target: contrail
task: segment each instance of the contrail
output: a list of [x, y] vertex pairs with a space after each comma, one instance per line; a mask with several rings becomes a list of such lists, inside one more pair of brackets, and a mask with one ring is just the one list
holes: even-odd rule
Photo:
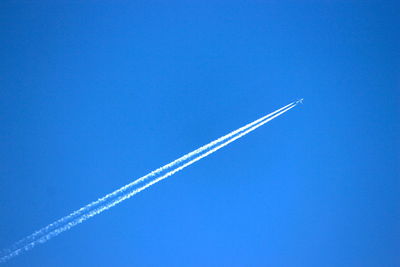
[[[137, 184], [151, 177], [153, 177], [161, 173], [170, 169], [196, 155], [197, 155], [223, 141], [252, 126], [286, 108], [295, 104], [295, 101], [257, 120], [246, 125], [199, 148], [171, 162], [130, 183], [95, 201], [83, 207], [60, 219], [39, 230], [19, 241], [14, 244], [10, 249], [16, 248], [20, 248], [24, 244], [28, 244], [37, 239], [41, 236], [48, 233], [64, 224], [94, 208], [122, 194]], [[1, 257], [0, 260], [1, 263]]]
[[[189, 153], [166, 165], [155, 170], [125, 186], [81, 208], [49, 225], [37, 231], [25, 238], [17, 242], [10, 248], [4, 251], [0, 255], [0, 263], [4, 262], [20, 254], [33, 248], [38, 244], [43, 243], [58, 235], [63, 232], [112, 207], [140, 192], [154, 184], [170, 176], [216, 151], [234, 141], [254, 130], [296, 106], [301, 101], [295, 101], [261, 118], [207, 144]], [[151, 177], [154, 177], [146, 183], [144, 182]]]

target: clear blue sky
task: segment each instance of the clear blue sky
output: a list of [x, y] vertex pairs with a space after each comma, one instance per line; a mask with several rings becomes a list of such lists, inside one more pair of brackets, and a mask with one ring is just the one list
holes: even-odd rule
[[10, 266], [400, 266], [400, 145], [399, 140], [400, 104], [400, 4], [396, 1], [246, 1], [137, 1], [115, 3], [58, 3], [22, 1], [18, 4], [3, 0], [0, 7], [0, 247], [5, 247], [35, 230], [170, 161], [297, 98], [304, 97], [304, 105], [296, 108], [235, 143], [133, 198], [9, 262]]

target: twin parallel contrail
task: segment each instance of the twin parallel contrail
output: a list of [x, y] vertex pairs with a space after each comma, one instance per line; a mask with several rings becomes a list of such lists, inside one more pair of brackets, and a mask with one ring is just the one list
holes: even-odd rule
[[92, 217], [105, 211], [160, 181], [169, 177], [205, 157], [213, 153], [254, 130], [291, 109], [303, 101], [300, 99], [289, 104], [267, 115], [209, 143], [165, 165], [105, 196], [42, 228], [30, 235], [17, 242], [9, 248], [0, 253], [0, 263], [5, 262], [14, 257], [33, 248], [37, 245], [43, 243], [81, 223]]

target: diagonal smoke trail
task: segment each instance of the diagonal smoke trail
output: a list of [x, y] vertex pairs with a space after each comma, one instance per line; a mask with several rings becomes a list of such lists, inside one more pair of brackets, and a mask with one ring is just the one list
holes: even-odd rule
[[[236, 130], [206, 145], [201, 147], [166, 165], [150, 173], [90, 204], [37, 231], [31, 235], [14, 244], [14, 246], [0, 254], [0, 263], [31, 249], [38, 244], [43, 243], [58, 235], [63, 232], [112, 207], [140, 192], [154, 184], [170, 176], [216, 151], [254, 130], [296, 106], [299, 102], [296, 101]], [[164, 172], [172, 167], [176, 168], [159, 177], [154, 178], [142, 186], [146, 179]], [[188, 160], [196, 155], [199, 156], [189, 161]]]
[[265, 116], [240, 128], [205, 145], [173, 161], [128, 184], [97, 200], [83, 207], [60, 219], [40, 229], [32, 234], [17, 242], [10, 248], [11, 250], [16, 249], [24, 244], [27, 244], [35, 240], [41, 236], [48, 233], [64, 224], [69, 221], [74, 219], [94, 208], [114, 198], [128, 190], [137, 184], [147, 179], [155, 176], [174, 167], [178, 164], [185, 161], [194, 156], [220, 143], [242, 131], [277, 113], [285, 109], [290, 106], [296, 104], [293, 102]]

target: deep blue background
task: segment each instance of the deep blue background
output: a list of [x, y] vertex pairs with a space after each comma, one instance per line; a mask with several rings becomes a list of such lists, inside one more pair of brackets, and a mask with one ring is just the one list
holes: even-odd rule
[[1, 1], [0, 13], [0, 247], [6, 247], [33, 231], [152, 170], [210, 141], [298, 98], [304, 97], [304, 103], [237, 142], [110, 210], [9, 262], [9, 266], [400, 266], [400, 144], [399, 140], [400, 96], [400, 4], [386, 1], [309, 1], [300, 3], [275, 1], [205, 2], [138, 1], [120, 3], [60, 4], [23, 2], [18, 5]]

